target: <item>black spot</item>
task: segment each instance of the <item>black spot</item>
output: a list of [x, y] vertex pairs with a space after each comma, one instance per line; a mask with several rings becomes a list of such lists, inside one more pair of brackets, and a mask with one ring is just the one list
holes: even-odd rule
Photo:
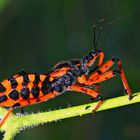
[[0, 103], [1, 103], [7, 100], [8, 99], [6, 95], [2, 95], [1, 97], [0, 95]]
[[42, 83], [41, 91], [42, 91], [44, 95], [47, 94], [48, 94], [48, 93], [53, 91], [53, 88], [50, 82], [49, 83], [49, 78], [50, 78], [47, 74], [46, 77]]
[[117, 62], [121, 60], [118, 58], [113, 57], [111, 60], [114, 62], [116, 61]]
[[47, 74], [43, 82], [42, 83], [42, 84], [46, 84], [49, 83], [50, 76], [48, 75]]
[[90, 108], [92, 106], [86, 106], [85, 109], [86, 110]]
[[27, 73], [23, 71], [22, 70], [19, 74], [23, 77], [23, 81], [22, 84], [23, 86], [27, 86], [30, 81]]
[[51, 91], [51, 90], [48, 85], [43, 84], [41, 88], [41, 92], [42, 91], [44, 95], [50, 93]]
[[20, 92], [21, 97], [24, 99], [28, 99], [29, 97], [29, 92], [30, 94], [29, 88], [22, 88]]
[[129, 98], [129, 100], [131, 100], [138, 95], [130, 95]]
[[48, 93], [49, 93], [47, 88], [46, 85], [43, 84], [41, 88], [41, 92], [42, 91], [44, 95]]
[[110, 59], [114, 62], [116, 61], [116, 58], [112, 57], [114, 58]]
[[14, 90], [10, 92], [8, 96], [12, 99], [14, 100], [18, 100], [19, 98], [19, 94], [17, 90]]
[[6, 91], [6, 89], [0, 82], [0, 92], [2, 92]]
[[62, 92], [63, 88], [60, 84], [56, 84], [54, 90], [57, 92]]
[[12, 89], [16, 88], [18, 84], [15, 78], [11, 77], [8, 79], [10, 81]]
[[39, 96], [39, 89], [40, 91], [39, 87], [36, 86], [32, 88], [31, 92], [34, 98], [35, 98]]
[[20, 105], [20, 103], [16, 103], [11, 107], [14, 108], [21, 106]]
[[98, 70], [97, 72], [98, 74], [102, 74], [102, 71]]
[[44, 83], [41, 89], [43, 93], [43, 94], [47, 94], [51, 92], [53, 92], [53, 88], [51, 84], [50, 83], [46, 83], [45, 85]]
[[38, 84], [41, 80], [40, 79], [40, 75], [39, 74], [35, 74], [35, 78], [33, 83], [36, 85], [38, 85]]

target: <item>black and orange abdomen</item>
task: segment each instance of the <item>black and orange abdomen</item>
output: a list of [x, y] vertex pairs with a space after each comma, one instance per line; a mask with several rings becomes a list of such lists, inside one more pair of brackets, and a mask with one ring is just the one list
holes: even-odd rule
[[45, 79], [47, 79], [47, 75], [39, 74], [27, 74], [24, 72], [23, 71], [20, 75], [16, 75], [5, 80], [0, 83], [0, 106], [6, 106], [15, 108], [16, 107], [21, 107], [33, 104], [40, 102], [41, 102], [50, 98], [53, 98], [53, 96], [57, 95], [57, 92], [53, 91], [51, 91], [55, 94], [49, 94], [50, 91], [46, 89], [45, 85], [43, 86]]

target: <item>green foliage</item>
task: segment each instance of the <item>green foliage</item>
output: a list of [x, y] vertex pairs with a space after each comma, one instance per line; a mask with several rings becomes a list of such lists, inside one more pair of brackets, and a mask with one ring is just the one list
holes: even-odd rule
[[0, 0], [0, 12], [2, 12], [9, 3], [9, 0]]

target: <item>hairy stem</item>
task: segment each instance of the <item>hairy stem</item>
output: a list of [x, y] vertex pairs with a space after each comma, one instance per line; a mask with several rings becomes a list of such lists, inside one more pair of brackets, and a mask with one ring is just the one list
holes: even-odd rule
[[[95, 103], [91, 103], [83, 105], [72, 107], [64, 109], [57, 110], [49, 112], [40, 113], [25, 115], [21, 116], [17, 116], [12, 113], [0, 129], [1, 131], [5, 131], [4, 140], [10, 140], [21, 130], [27, 127], [35, 126], [45, 123], [55, 121], [62, 119], [73, 117], [80, 116], [87, 114], [92, 113], [92, 109], [96, 106], [97, 102], [93, 102]], [[134, 97], [131, 101], [128, 100], [128, 96], [122, 96], [106, 100], [104, 102], [101, 106], [97, 111], [101, 111], [119, 107], [136, 103], [140, 102], [140, 92], [134, 94], [133, 93]], [[0, 110], [1, 114], [4, 115], [6, 110], [1, 107]]]

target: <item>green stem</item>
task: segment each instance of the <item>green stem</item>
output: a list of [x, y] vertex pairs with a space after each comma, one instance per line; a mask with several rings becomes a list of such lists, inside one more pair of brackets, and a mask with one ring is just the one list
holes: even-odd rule
[[[27, 115], [19, 116], [17, 116], [13, 114], [11, 114], [0, 129], [2, 131], [6, 131], [4, 136], [4, 140], [11, 140], [13, 136], [14, 136], [22, 129], [26, 127], [28, 127], [35, 126], [40, 124], [54, 121], [58, 120], [72, 117], [81, 116], [87, 114], [92, 113], [92, 109], [97, 105], [97, 102], [93, 102], [95, 103], [91, 103], [83, 105], [72, 107], [64, 109], [57, 110], [49, 112], [40, 113]], [[123, 96], [105, 100], [101, 107], [96, 112], [105, 110], [119, 107], [136, 103], [140, 102], [140, 92], [133, 94], [135, 97], [130, 101], [128, 100], [128, 96]], [[5, 111], [1, 106], [0, 111], [1, 112], [2, 112], [3, 115]], [[4, 112], [1, 111], [2, 109]]]

